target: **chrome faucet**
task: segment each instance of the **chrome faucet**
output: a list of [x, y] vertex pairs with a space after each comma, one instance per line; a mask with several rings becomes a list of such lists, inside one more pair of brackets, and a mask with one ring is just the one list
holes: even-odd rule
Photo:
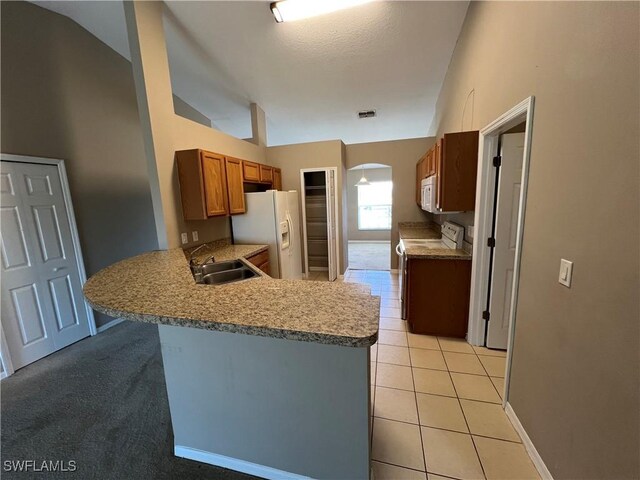
[[[190, 253], [189, 258], [189, 265], [195, 277], [202, 277], [202, 267], [208, 263], [214, 263], [215, 259], [213, 255], [205, 260], [204, 262], [197, 262], [194, 258], [194, 254], [202, 249], [207, 244], [202, 244], [196, 248]], [[195, 279], [198, 280], [198, 278]]]

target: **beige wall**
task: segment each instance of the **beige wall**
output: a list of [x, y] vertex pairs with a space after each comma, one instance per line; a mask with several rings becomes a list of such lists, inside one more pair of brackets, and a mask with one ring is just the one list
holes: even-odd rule
[[398, 259], [395, 253], [395, 247], [399, 240], [397, 222], [410, 221], [428, 221], [429, 216], [416, 205], [415, 199], [416, 177], [416, 164], [420, 157], [436, 142], [434, 137], [356, 144], [346, 145], [346, 164], [348, 169], [359, 165], [369, 163], [378, 163], [392, 167], [392, 179], [394, 186], [393, 195], [391, 245], [391, 268], [396, 269], [398, 264]]
[[265, 163], [265, 146], [242, 140], [177, 115], [174, 110], [162, 16], [162, 2], [125, 2], [125, 11], [135, 79], [138, 105], [141, 116], [142, 131], [149, 171], [158, 240], [161, 248], [169, 248], [180, 246], [180, 232], [189, 232], [189, 240], [193, 230], [198, 230], [200, 242], [226, 237], [230, 234], [229, 219], [225, 217], [185, 223], [183, 219], [175, 159], [175, 151], [185, 149], [200, 148], [248, 160]]
[[[481, 128], [526, 97], [535, 95], [530, 173], [509, 400], [554, 478], [639, 478], [639, 364], [639, 171], [640, 5], [636, 2], [517, 2], [472, 2], [437, 104], [437, 133]], [[557, 282], [561, 257], [574, 261], [573, 285], [569, 290]], [[475, 89], [462, 120], [463, 105], [471, 89]]]
[[[65, 160], [87, 275], [91, 275], [103, 268], [124, 258], [157, 248], [151, 197], [131, 67], [128, 61], [69, 19], [26, 2], [1, 2], [1, 49], [2, 71], [0, 147], [3, 153], [59, 158]], [[98, 327], [109, 321], [109, 317], [96, 313]]]
[[174, 110], [175, 114], [185, 118], [201, 124], [208, 127], [212, 126], [211, 120], [199, 111], [186, 102], [181, 99], [181, 98], [174, 94], [173, 97]]
[[295, 190], [301, 193], [300, 169], [333, 167], [337, 168], [337, 177], [336, 187], [338, 192], [339, 218], [338, 224], [342, 227], [338, 233], [340, 248], [339, 254], [340, 260], [340, 273], [344, 272], [347, 264], [346, 225], [346, 218], [344, 212], [346, 205], [345, 185], [343, 179], [345, 174], [344, 145], [340, 140], [335, 140], [282, 146], [268, 147], [266, 155], [268, 162], [282, 170], [282, 181], [284, 190]]
[[[355, 185], [360, 179], [363, 173], [361, 169], [348, 170], [346, 177], [347, 199], [347, 234], [348, 240], [365, 241], [390, 241], [391, 230], [358, 230], [358, 189]], [[373, 182], [392, 181], [392, 168], [374, 168], [363, 170], [368, 181]]]

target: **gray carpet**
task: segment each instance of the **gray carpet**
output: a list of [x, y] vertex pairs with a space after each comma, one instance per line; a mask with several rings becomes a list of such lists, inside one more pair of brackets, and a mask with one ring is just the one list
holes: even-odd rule
[[[130, 322], [124, 322], [101, 334], [81, 341], [20, 370], [0, 383], [2, 478], [138, 479], [217, 479], [244, 480], [256, 478], [228, 470], [174, 457], [172, 431], [157, 329], [155, 325]], [[75, 460], [78, 469], [71, 473], [15, 473], [4, 471], [5, 460]]]
[[355, 242], [351, 241], [348, 244], [348, 265], [350, 269], [379, 270], [390, 270], [390, 257], [391, 251], [390, 246], [390, 242], [378, 243]]

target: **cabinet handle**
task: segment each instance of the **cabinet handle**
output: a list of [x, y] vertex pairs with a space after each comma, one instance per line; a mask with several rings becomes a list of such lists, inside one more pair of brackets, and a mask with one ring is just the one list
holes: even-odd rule
[[399, 243], [396, 247], [396, 249], [395, 250], [398, 256], [402, 256], [403, 254], [401, 250], [401, 244]]

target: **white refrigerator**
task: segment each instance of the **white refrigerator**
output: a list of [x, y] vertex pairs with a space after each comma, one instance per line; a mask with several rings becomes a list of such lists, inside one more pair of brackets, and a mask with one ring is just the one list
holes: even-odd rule
[[273, 278], [290, 279], [302, 279], [301, 238], [300, 219], [298, 203], [298, 193], [294, 191], [282, 191], [270, 190], [265, 192], [245, 194], [246, 206], [246, 214], [232, 216], [232, 224], [234, 243], [241, 244], [265, 244], [269, 245], [270, 273]]

